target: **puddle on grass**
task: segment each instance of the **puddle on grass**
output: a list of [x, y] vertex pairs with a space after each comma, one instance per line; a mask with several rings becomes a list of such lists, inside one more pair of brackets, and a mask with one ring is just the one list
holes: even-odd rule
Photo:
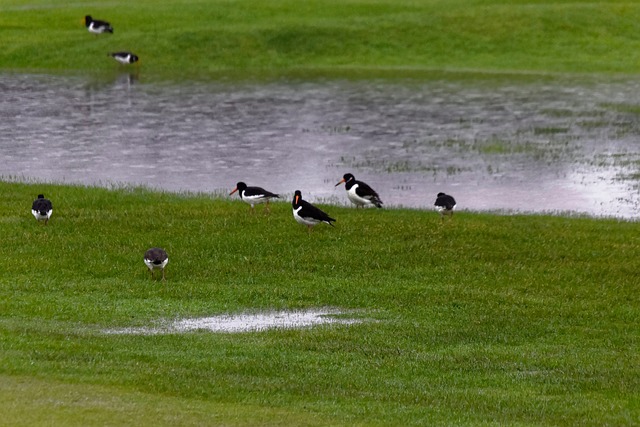
[[115, 75], [112, 80], [58, 76], [0, 74], [0, 175], [6, 179], [49, 181], [97, 185], [130, 184], [168, 190], [227, 194], [239, 180], [287, 195], [300, 188], [306, 199], [348, 205], [344, 187], [333, 187], [347, 171], [376, 188], [386, 205], [430, 209], [439, 191], [455, 195], [460, 210], [582, 213], [595, 216], [640, 217], [640, 104], [637, 97], [640, 85], [638, 79], [558, 77], [478, 77], [381, 80], [283, 80], [263, 82], [224, 82], [145, 83], [128, 74]]
[[304, 328], [319, 325], [333, 324], [348, 325], [362, 322], [363, 320], [343, 317], [346, 313], [336, 309], [317, 309], [319, 310], [295, 311], [281, 311], [254, 313], [246, 313], [223, 315], [209, 317], [181, 319], [153, 327], [142, 327], [104, 330], [106, 334], [152, 335], [185, 333], [195, 331], [207, 331], [219, 333], [233, 333], [265, 331], [271, 329], [281, 329]]

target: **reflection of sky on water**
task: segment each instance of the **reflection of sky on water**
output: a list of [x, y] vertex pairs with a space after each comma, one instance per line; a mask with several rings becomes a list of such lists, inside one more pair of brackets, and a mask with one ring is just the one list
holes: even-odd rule
[[583, 80], [552, 78], [483, 78], [459, 80], [348, 81], [340, 80], [158, 84], [139, 83], [123, 74], [111, 82], [71, 77], [0, 74], [0, 175], [89, 184], [123, 182], [179, 191], [228, 192], [240, 180], [286, 194], [300, 188], [307, 199], [346, 203], [343, 187], [333, 188], [346, 171], [376, 188], [388, 206], [431, 207], [437, 191], [452, 193], [465, 210], [569, 211], [634, 218], [639, 217], [638, 192], [631, 181], [619, 179], [624, 172], [636, 172], [640, 165], [637, 139], [640, 132], [640, 108], [635, 104], [638, 85], [635, 81]]

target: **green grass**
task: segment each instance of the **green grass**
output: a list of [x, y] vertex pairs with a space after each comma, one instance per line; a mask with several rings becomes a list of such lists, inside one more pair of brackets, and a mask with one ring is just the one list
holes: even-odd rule
[[[0, 38], [4, 47], [0, 52], [0, 70], [86, 72], [114, 71], [122, 68], [106, 56], [106, 52], [125, 49], [134, 51], [141, 57], [140, 72], [149, 78], [209, 77], [224, 74], [317, 73], [344, 74], [366, 72], [393, 75], [436, 70], [468, 70], [486, 72], [570, 72], [638, 73], [640, 69], [640, 37], [636, 28], [640, 18], [640, 3], [632, 1], [428, 0], [423, 1], [409, 0], [220, 0], [194, 1], [168, 0], [160, 2], [154, 0], [94, 2], [90, 1], [2, 0], [0, 4]], [[86, 14], [111, 21], [115, 29], [114, 35], [92, 36], [84, 28], [80, 20]]]
[[[497, 215], [461, 212], [442, 224], [434, 211], [392, 209], [363, 211], [345, 207], [323, 206], [337, 221], [335, 229], [320, 224], [311, 235], [292, 219], [289, 202], [275, 203], [270, 215], [250, 215], [244, 202], [199, 195], [159, 193], [137, 188], [107, 189], [57, 185], [0, 182], [0, 412], [5, 425], [403, 425], [633, 425], [640, 421], [640, 300], [637, 277], [640, 266], [638, 223], [615, 220], [533, 215]], [[196, 332], [166, 335], [104, 335], [101, 329], [150, 325], [159, 320], [273, 309], [300, 309], [323, 307], [355, 309], [366, 322], [361, 324], [235, 334]], [[141, 259], [145, 249], [157, 245], [168, 249], [167, 283], [151, 280]], [[54, 201], [54, 214], [48, 226], [36, 223], [29, 211], [32, 199], [41, 191]]]

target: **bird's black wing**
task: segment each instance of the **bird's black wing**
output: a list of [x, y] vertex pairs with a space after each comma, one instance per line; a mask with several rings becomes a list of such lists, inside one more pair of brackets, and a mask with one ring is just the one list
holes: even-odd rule
[[443, 207], [448, 210], [452, 210], [456, 203], [455, 199], [451, 196], [447, 195], [442, 195], [444, 196], [440, 196], [436, 199], [435, 206]]
[[279, 195], [268, 191], [260, 187], [247, 187], [244, 191], [245, 196], [252, 196], [273, 197], [277, 198], [280, 196]]
[[298, 213], [299, 216], [303, 218], [310, 218], [325, 222], [331, 225], [331, 222], [335, 222], [336, 220], [332, 218], [322, 210], [307, 202], [303, 200], [301, 200], [300, 204], [302, 208]]
[[40, 198], [42, 199], [37, 199], [33, 202], [32, 207], [32, 209], [37, 211], [40, 212], [44, 211], [48, 211], [52, 209], [52, 204], [48, 199], [44, 199]]

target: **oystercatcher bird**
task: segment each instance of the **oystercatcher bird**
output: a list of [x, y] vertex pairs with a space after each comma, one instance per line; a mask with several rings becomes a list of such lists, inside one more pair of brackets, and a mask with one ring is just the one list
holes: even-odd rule
[[237, 191], [242, 200], [251, 206], [251, 212], [254, 212], [254, 206], [257, 204], [265, 203], [265, 210], [269, 212], [269, 201], [273, 198], [279, 198], [279, 195], [268, 191], [260, 187], [252, 186], [248, 186], [243, 182], [238, 182], [235, 189], [228, 195], [234, 194]]
[[380, 199], [376, 191], [364, 182], [356, 180], [354, 176], [350, 172], [344, 175], [342, 180], [335, 185], [336, 187], [344, 182], [349, 200], [358, 207], [370, 206], [372, 205], [381, 208], [383, 203]]
[[113, 33], [113, 29], [109, 23], [105, 21], [98, 20], [94, 20], [90, 15], [85, 15], [85, 25], [87, 29], [90, 33], [97, 34], [101, 34], [106, 32]]
[[333, 222], [337, 221], [318, 208], [302, 199], [302, 195], [300, 190], [296, 190], [292, 203], [294, 219], [299, 223], [307, 226], [309, 232], [311, 231], [313, 226], [323, 222], [333, 227], [332, 221]]
[[456, 205], [456, 201], [453, 197], [442, 192], [437, 194], [437, 198], [434, 204], [436, 208], [440, 213], [442, 219], [444, 220], [444, 216], [448, 214], [451, 218]]
[[136, 55], [130, 52], [115, 52], [111, 53], [108, 53], [107, 56], [111, 56], [114, 59], [120, 63], [124, 65], [132, 64], [138, 61], [139, 57]]
[[147, 250], [144, 255], [144, 262], [149, 269], [152, 278], [154, 278], [154, 270], [158, 269], [162, 270], [162, 280], [165, 281], [165, 267], [169, 261], [167, 253], [164, 249], [159, 248], [155, 247]]
[[53, 210], [51, 201], [45, 198], [43, 194], [39, 194], [32, 204], [32, 213], [36, 220], [40, 221], [44, 221], [46, 226], [52, 214]]

